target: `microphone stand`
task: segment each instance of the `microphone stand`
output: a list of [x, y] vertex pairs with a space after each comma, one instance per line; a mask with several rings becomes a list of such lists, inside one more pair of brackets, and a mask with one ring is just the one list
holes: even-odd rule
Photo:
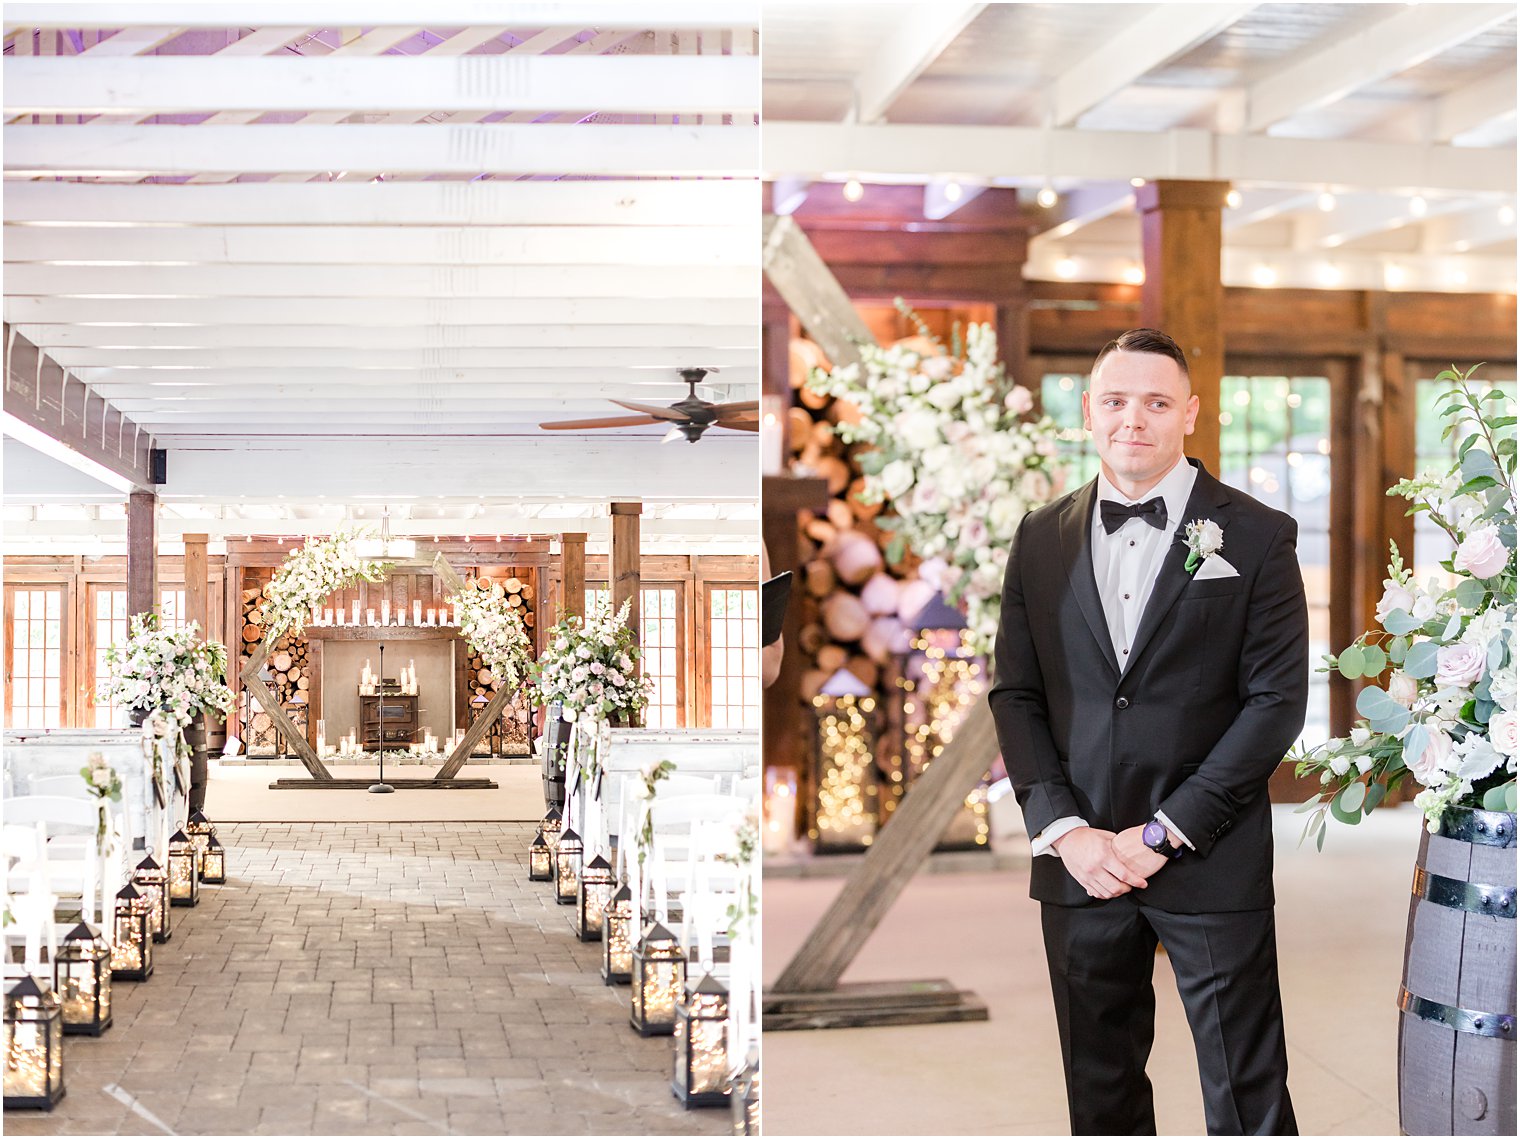
[[379, 659], [380, 663], [378, 717], [379, 771], [379, 779], [367, 789], [369, 793], [380, 794], [394, 793], [395, 787], [384, 782], [384, 756], [385, 748], [384, 703], [385, 684], [384, 677], [384, 645], [382, 640], [379, 644]]

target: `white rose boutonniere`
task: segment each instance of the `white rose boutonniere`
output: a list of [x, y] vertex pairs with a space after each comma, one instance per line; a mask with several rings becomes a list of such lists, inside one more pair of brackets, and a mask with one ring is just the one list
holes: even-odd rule
[[1185, 572], [1192, 576], [1204, 560], [1217, 554], [1224, 547], [1222, 528], [1214, 521], [1207, 519], [1199, 519], [1187, 523], [1185, 527], [1185, 543], [1189, 552], [1184, 567]]

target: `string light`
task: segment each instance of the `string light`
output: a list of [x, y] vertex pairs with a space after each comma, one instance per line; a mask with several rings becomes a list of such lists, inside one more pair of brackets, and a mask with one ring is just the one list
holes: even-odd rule
[[842, 193], [845, 200], [852, 203], [859, 202], [863, 196], [863, 186], [857, 179], [851, 178], [843, 186]]
[[[915, 780], [923, 774], [951, 741], [959, 725], [985, 689], [983, 665], [967, 645], [965, 630], [934, 629], [921, 632], [911, 642], [912, 653], [898, 683], [905, 693], [903, 756], [902, 768], [894, 773], [894, 782], [902, 784], [908, 771]], [[988, 841], [987, 801], [984, 787], [967, 795], [964, 806], [973, 820], [975, 845], [985, 845]]]
[[869, 845], [875, 835], [877, 789], [870, 775], [873, 765], [873, 735], [870, 728], [876, 701], [869, 696], [819, 694], [812, 699], [818, 721], [819, 771], [818, 809], [816, 819], [817, 837], [821, 846]]

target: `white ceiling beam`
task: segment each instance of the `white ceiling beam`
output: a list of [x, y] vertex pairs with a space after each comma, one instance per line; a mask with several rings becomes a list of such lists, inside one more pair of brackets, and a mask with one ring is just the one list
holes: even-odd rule
[[1423, 228], [1421, 248], [1424, 253], [1433, 255], [1460, 254], [1504, 243], [1513, 243], [1516, 239], [1515, 209], [1511, 205], [1504, 209], [1489, 202], [1476, 207], [1430, 219]]
[[1501, 118], [1513, 118], [1517, 111], [1517, 68], [1512, 65], [1494, 74], [1470, 83], [1434, 100], [1430, 109], [1432, 126], [1430, 134], [1432, 141], [1444, 143]]
[[1126, 181], [1117, 180], [1083, 184], [1062, 194], [1056, 207], [1037, 216], [1042, 229], [1031, 239], [1037, 241], [1055, 241], [1067, 239], [1089, 225], [1132, 208], [1134, 201], [1134, 188]]
[[1247, 130], [1259, 133], [1300, 113], [1331, 104], [1360, 89], [1408, 69], [1516, 17], [1513, 4], [1421, 4], [1416, 6], [1391, 8], [1394, 13], [1329, 45], [1312, 49], [1291, 59], [1275, 72], [1258, 80], [1248, 89]]
[[[164, 27], [142, 26], [122, 29], [115, 34], [87, 48], [73, 59], [88, 58], [93, 61], [116, 57], [129, 57], [145, 55], [181, 33], [183, 29], [175, 26]], [[13, 63], [21, 63], [22, 59], [13, 59], [7, 63], [7, 71]]]
[[[479, 391], [494, 385], [508, 386], [527, 395], [561, 395], [580, 394], [584, 385], [626, 385], [626, 390], [643, 389], [645, 399], [666, 390], [678, 395], [686, 390], [674, 373], [677, 367], [621, 368], [590, 366], [553, 369], [541, 367], [515, 368], [508, 364], [492, 369], [473, 369], [467, 372], [449, 368], [371, 369], [336, 373], [327, 369], [270, 371], [265, 369], [232, 367], [206, 370], [153, 372], [137, 369], [94, 367], [71, 369], [80, 379], [108, 390], [119, 384], [140, 385], [156, 378], [169, 388], [193, 383], [212, 386], [262, 388], [273, 384], [329, 386], [344, 382], [375, 388], [412, 384], [437, 385], [442, 395], [455, 388]], [[726, 366], [715, 381], [728, 385], [758, 383], [758, 366]], [[532, 385], [534, 380], [542, 381], [543, 389]]]
[[541, 298], [550, 297], [759, 298], [760, 277], [749, 267], [712, 267], [697, 271], [666, 267], [606, 266], [537, 267], [461, 266], [392, 266], [381, 272], [366, 267], [322, 265], [135, 266], [71, 266], [28, 264], [8, 267], [6, 289], [9, 295], [102, 294], [120, 296], [220, 296], [453, 297]]
[[[331, 517], [312, 519], [284, 516], [274, 520], [230, 518], [175, 517], [161, 499], [156, 528], [159, 542], [181, 542], [187, 534], [206, 534], [213, 540], [241, 540], [249, 533], [292, 538], [329, 535], [345, 523], [341, 509], [331, 511]], [[466, 533], [486, 541], [499, 532], [503, 537], [555, 536], [568, 529], [566, 521], [583, 521], [604, 528], [606, 523], [594, 514], [583, 519], [535, 518], [505, 510], [488, 510], [483, 514], [461, 519], [412, 519], [399, 526], [392, 520], [394, 534], [421, 539], [458, 537]], [[647, 539], [721, 539], [757, 542], [758, 522], [748, 518], [718, 519], [651, 518], [648, 503], [640, 520], [640, 543], [645, 553], [651, 553]], [[58, 543], [73, 539], [125, 545], [126, 520], [108, 519], [7, 521], [7, 543], [15, 539]]]
[[[295, 419], [311, 406], [341, 411], [346, 401], [348, 410], [387, 411], [406, 404], [416, 406], [422, 397], [398, 386], [368, 388], [358, 384], [305, 385], [269, 384], [258, 389], [257, 400], [279, 399], [279, 406], [263, 412], [251, 405], [249, 395], [230, 388], [153, 388], [111, 384], [110, 397], [122, 406], [152, 412], [174, 411], [202, 413], [217, 410]], [[625, 414], [607, 403], [614, 398], [668, 405], [684, 394], [685, 389], [665, 391], [655, 388], [605, 385], [602, 392], [540, 385], [524, 391], [515, 386], [475, 387], [451, 384], [451, 393], [435, 394], [431, 386], [425, 394], [428, 406], [478, 407], [482, 413], [500, 413], [499, 418], [530, 422], [587, 417], [598, 414]], [[159, 391], [189, 392], [179, 396], [162, 396]], [[301, 404], [293, 415], [286, 402]]]
[[661, 58], [649, 56], [503, 55], [432, 56], [421, 56], [235, 58], [182, 56], [89, 60], [84, 57], [12, 59], [3, 70], [4, 103], [7, 114], [185, 114], [217, 109], [247, 112], [334, 112], [344, 117], [357, 112], [423, 111], [428, 112], [560, 111], [570, 109], [623, 114], [753, 113], [759, 106], [759, 60], [745, 57], [697, 56]]
[[1241, 203], [1239, 207], [1225, 210], [1222, 216], [1222, 228], [1227, 234], [1258, 223], [1283, 217], [1306, 210], [1317, 208], [1318, 192], [1307, 192], [1298, 188], [1260, 188], [1241, 191]]
[[[498, 22], [504, 11], [498, 0], [318, 0], [240, 0], [236, 2], [181, 0], [124, 4], [113, 0], [86, 2], [39, 2], [7, 4], [3, 28], [112, 28], [169, 25], [185, 28], [217, 28], [299, 23], [309, 27], [394, 27], [424, 23], [433, 27], [467, 27]], [[511, 5], [514, 25], [524, 27], [560, 26], [667, 29], [759, 23], [759, 5], [755, 0], [710, 0], [698, 6], [676, 0], [629, 5], [615, 0], [532, 0]]]
[[940, 55], [986, 7], [986, 3], [953, 3], [942, 0], [928, 0], [906, 7], [897, 7], [892, 14], [894, 30], [870, 56], [868, 66], [854, 78], [855, 106], [854, 113], [858, 121], [870, 123], [882, 120], [894, 102]]
[[952, 180], [937, 179], [924, 185], [923, 216], [930, 221], [944, 220], [983, 194], [988, 187], [981, 184], [966, 185]]
[[309, 125], [297, 123], [242, 126], [135, 125], [131, 126], [78, 126], [7, 125], [4, 129], [5, 171], [30, 176], [87, 176], [220, 173], [322, 173], [353, 170], [380, 170], [389, 173], [481, 173], [752, 177], [758, 156], [758, 129], [750, 126], [674, 126], [589, 124], [443, 124], [425, 129], [406, 125]]
[[78, 224], [96, 222], [178, 225], [255, 224], [298, 225], [619, 225], [699, 226], [741, 224], [760, 212], [759, 182], [746, 179], [669, 181], [635, 180], [538, 182], [320, 183], [273, 185], [251, 183], [210, 186], [11, 182], [4, 187], [5, 222]]
[[1049, 85], [1052, 124], [1058, 128], [1074, 125], [1083, 115], [1150, 72], [1218, 34], [1258, 6], [1254, 3], [1228, 4], [1153, 4], [1140, 18], [1124, 25]]
[[514, 350], [541, 348], [699, 348], [703, 347], [758, 348], [759, 332], [757, 324], [694, 326], [683, 324], [624, 325], [562, 324], [522, 325], [432, 325], [361, 327], [340, 324], [296, 326], [274, 324], [173, 327], [149, 325], [121, 328], [94, 328], [68, 324], [16, 324], [21, 334], [43, 348], [119, 346], [130, 348], [183, 347], [207, 349], [279, 345], [286, 348], [419, 349], [510, 348]]
[[1427, 201], [1425, 213], [1418, 216], [1410, 211], [1410, 199], [1398, 195], [1354, 194], [1338, 196], [1335, 210], [1328, 212], [1306, 212], [1295, 218], [1294, 247], [1301, 250], [1333, 249], [1365, 237], [1422, 223], [1447, 213], [1470, 209], [1472, 201], [1461, 198], [1433, 199]]
[[231, 227], [6, 227], [4, 249], [7, 264], [76, 261], [140, 263], [252, 264], [261, 263], [374, 265], [395, 264], [570, 265], [605, 264], [702, 266], [759, 264], [760, 238], [758, 213], [731, 227], [378, 227], [235, 226]]
[[754, 347], [722, 348], [707, 346], [684, 348], [661, 347], [639, 348], [471, 348], [449, 347], [406, 349], [374, 348], [315, 348], [272, 345], [249, 348], [129, 349], [60, 346], [48, 352], [62, 367], [79, 370], [103, 367], [175, 370], [265, 369], [275, 372], [287, 369], [323, 368], [342, 373], [368, 374], [371, 369], [390, 371], [443, 368], [470, 372], [501, 369], [632, 368], [739, 366], [756, 362]]
[[866, 126], [825, 123], [769, 121], [765, 124], [764, 177], [787, 175], [841, 181], [852, 172], [863, 180], [920, 183], [954, 170], [961, 177], [1003, 184], [1010, 170], [1020, 170], [1022, 178], [1098, 180], [1177, 178], [1251, 182], [1265, 185], [1301, 183], [1483, 194], [1514, 194], [1516, 186], [1515, 151], [1370, 142], [1221, 135], [1197, 129], [1156, 132], [901, 124]]
[[[10, 293], [3, 298], [5, 318], [19, 323], [64, 324], [194, 325], [255, 324], [323, 325], [342, 324], [363, 328], [448, 326], [494, 324], [505, 326], [572, 323], [631, 325], [667, 322], [676, 310], [663, 298], [487, 298], [475, 296], [409, 299], [285, 296], [234, 298], [196, 296], [163, 298], [121, 297], [19, 296]], [[754, 321], [754, 297], [718, 298], [683, 298], [678, 311], [681, 319], [694, 326], [731, 325]]]

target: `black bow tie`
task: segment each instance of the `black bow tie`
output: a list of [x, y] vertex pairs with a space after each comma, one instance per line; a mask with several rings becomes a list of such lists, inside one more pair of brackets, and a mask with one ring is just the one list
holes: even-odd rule
[[1111, 535], [1116, 532], [1131, 518], [1140, 518], [1158, 530], [1165, 529], [1167, 516], [1164, 500], [1160, 495], [1145, 502], [1127, 505], [1108, 500], [1100, 501], [1100, 511], [1102, 523], [1106, 532]]

